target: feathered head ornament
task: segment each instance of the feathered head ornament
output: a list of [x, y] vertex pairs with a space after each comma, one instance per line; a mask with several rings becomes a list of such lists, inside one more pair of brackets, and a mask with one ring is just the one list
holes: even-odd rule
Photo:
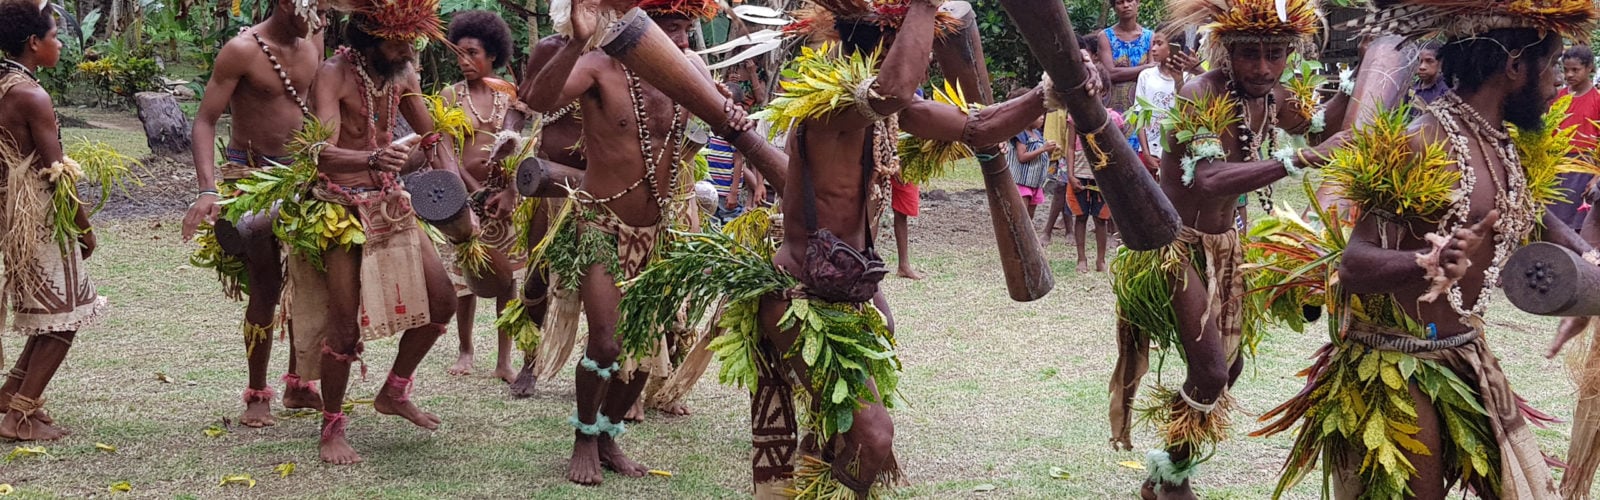
[[1369, 6], [1370, 14], [1351, 23], [1364, 34], [1391, 33], [1413, 38], [1440, 36], [1447, 38], [1469, 37], [1493, 30], [1523, 28], [1538, 30], [1542, 33], [1555, 33], [1567, 39], [1585, 43], [1589, 40], [1591, 31], [1596, 27], [1596, 8], [1593, 0], [1403, 0], [1398, 2], [1374, 2]]
[[1234, 43], [1286, 43], [1297, 49], [1309, 49], [1322, 23], [1322, 14], [1317, 10], [1315, 0], [1176, 0], [1169, 4], [1171, 15], [1170, 24], [1174, 26], [1199, 26], [1205, 34], [1205, 56], [1214, 61], [1225, 60], [1227, 46]]
[[[784, 28], [786, 34], [802, 36], [821, 41], [839, 39], [836, 22], [870, 23], [886, 30], [899, 30], [913, 2], [927, 0], [812, 0], [802, 8], [791, 13], [795, 21]], [[936, 33], [942, 35], [955, 32], [960, 26], [961, 22], [943, 11], [936, 16]]]
[[681, 16], [691, 19], [708, 19], [714, 17], [719, 12], [719, 6], [716, 0], [641, 0], [635, 5], [653, 17], [671, 15]]
[[376, 37], [388, 40], [404, 40], [413, 41], [425, 39], [444, 40], [443, 22], [439, 16], [440, 0], [355, 0], [339, 8], [353, 14], [352, 21], [363, 31]]

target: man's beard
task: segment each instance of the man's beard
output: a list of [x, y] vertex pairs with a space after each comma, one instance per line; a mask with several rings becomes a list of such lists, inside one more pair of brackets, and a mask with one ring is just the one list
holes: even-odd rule
[[1543, 116], [1548, 109], [1549, 103], [1543, 101], [1538, 97], [1541, 93], [1532, 89], [1538, 78], [1533, 78], [1520, 91], [1511, 93], [1503, 102], [1502, 109], [1505, 120], [1522, 130], [1533, 132], [1543, 131]]
[[402, 75], [409, 66], [411, 62], [409, 58], [404, 58], [396, 60], [391, 60], [380, 57], [369, 57], [375, 77], [382, 80], [393, 80]]

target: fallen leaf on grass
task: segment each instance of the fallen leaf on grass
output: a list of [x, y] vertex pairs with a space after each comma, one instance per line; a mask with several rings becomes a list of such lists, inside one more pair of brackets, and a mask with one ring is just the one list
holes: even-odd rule
[[673, 473], [670, 471], [653, 469], [648, 471], [649, 474], [661, 477], [665, 477], [669, 478], [673, 477]]
[[116, 447], [108, 444], [96, 442], [94, 445], [96, 449], [104, 452], [113, 453], [117, 451]]
[[12, 494], [15, 490], [14, 487], [9, 484], [0, 484], [0, 496], [4, 496]]
[[256, 485], [256, 481], [248, 474], [235, 474], [223, 476], [218, 486], [237, 485], [243, 485], [248, 488], [252, 488]]
[[30, 457], [48, 454], [46, 448], [42, 447], [27, 447], [17, 446], [6, 456], [5, 461], [9, 462], [18, 458]]
[[1138, 461], [1123, 461], [1118, 463], [1118, 465], [1131, 469], [1138, 470], [1144, 470], [1146, 469], [1143, 463]]
[[369, 406], [373, 404], [374, 400], [372, 399], [347, 399], [343, 404], [341, 408], [343, 412], [348, 413], [352, 412], [357, 405], [365, 405]]
[[176, 381], [163, 372], [155, 372], [156, 379], [164, 383], [175, 383]]
[[296, 467], [295, 462], [286, 462], [275, 467], [274, 471], [280, 474], [280, 477], [286, 477], [293, 473]]
[[112, 484], [108, 489], [110, 493], [124, 493], [131, 492], [131, 484], [127, 481], [122, 481]]
[[984, 483], [986, 484], [981, 484], [973, 488], [973, 492], [988, 492], [996, 490], [998, 486], [988, 483]]
[[1052, 466], [1049, 470], [1048, 475], [1053, 479], [1058, 479], [1063, 480], [1070, 479], [1071, 475], [1064, 468], [1057, 466]]
[[300, 419], [320, 415], [320, 411], [312, 409], [291, 409], [278, 412], [277, 417], [285, 419]]
[[219, 424], [214, 424], [204, 429], [203, 433], [208, 437], [215, 438], [226, 434], [229, 432]]

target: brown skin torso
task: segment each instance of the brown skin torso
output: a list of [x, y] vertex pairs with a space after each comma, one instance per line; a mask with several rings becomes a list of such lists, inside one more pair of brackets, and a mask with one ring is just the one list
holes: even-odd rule
[[[1181, 164], [1183, 150], [1164, 156], [1161, 163], [1160, 184], [1185, 225], [1209, 234], [1220, 234], [1232, 228], [1238, 197], [1251, 191], [1233, 192], [1205, 195], [1181, 182], [1184, 174]], [[1288, 105], [1289, 92], [1279, 85], [1272, 89], [1278, 110], [1278, 126], [1292, 133], [1306, 129], [1310, 124]], [[1216, 69], [1193, 79], [1186, 87], [1196, 95], [1222, 95], [1228, 92], [1227, 73]], [[1236, 124], [1219, 134], [1229, 162], [1244, 162], [1247, 152], [1241, 147], [1240, 130]], [[1251, 129], [1260, 129], [1264, 117], [1263, 100], [1256, 99], [1246, 105]], [[1207, 168], [1209, 162], [1202, 162], [1195, 167], [1197, 171]], [[1169, 132], [1168, 145], [1177, 142]]]
[[[790, 156], [788, 171], [793, 173], [794, 182], [787, 182], [781, 201], [783, 213], [788, 214], [784, 226], [784, 240], [774, 260], [780, 268], [798, 270], [803, 260], [810, 229], [805, 226], [806, 198], [803, 194], [804, 184], [798, 176], [807, 176], [813, 184], [818, 229], [826, 229], [854, 248], [863, 250], [867, 245], [867, 222], [864, 191], [870, 187], [862, 182], [862, 169], [871, 169], [873, 165], [863, 165], [861, 160], [866, 138], [871, 128], [836, 129], [826, 120], [807, 120], [803, 131], [790, 134], [787, 150], [801, 153]], [[856, 113], [851, 108], [840, 113]]]
[[[471, 88], [465, 82], [455, 85], [447, 94], [449, 103], [463, 108], [477, 133], [469, 138], [459, 160], [461, 168], [472, 177], [480, 182], [486, 182], [491, 174], [490, 165], [490, 154], [485, 148], [494, 143], [494, 135], [501, 130], [502, 123], [490, 120], [497, 110], [509, 107], [514, 97], [507, 95], [505, 105], [497, 109], [495, 105], [497, 92], [491, 86], [501, 86], [511, 88], [510, 84], [497, 79], [485, 78], [483, 83], [470, 90], [470, 107], [467, 100], [456, 97], [458, 92]], [[491, 80], [496, 83], [489, 84]]]
[[[414, 97], [402, 98], [399, 107], [391, 108], [388, 98], [381, 95], [373, 98], [373, 106], [377, 108], [376, 130], [367, 109], [367, 89], [355, 72], [351, 63], [342, 56], [336, 56], [327, 60], [319, 73], [317, 85], [336, 85], [338, 109], [338, 128], [334, 147], [357, 151], [369, 151], [386, 146], [400, 137], [391, 137], [390, 122], [399, 118], [391, 116], [396, 112], [409, 117], [424, 118], [428, 115], [419, 98], [413, 95], [421, 93], [418, 78], [414, 70], [407, 70], [397, 77], [390, 92], [396, 95]], [[324, 164], [320, 170], [334, 183], [346, 187], [377, 187], [376, 176], [370, 171], [343, 171], [331, 170]], [[369, 70], [368, 74], [376, 80], [380, 78]], [[422, 123], [421, 119], [410, 119], [410, 123]], [[326, 114], [318, 110], [319, 115]]]
[[[253, 28], [236, 36], [226, 44], [217, 58], [216, 73], [238, 76], [231, 97], [224, 103], [233, 119], [234, 126], [230, 128], [228, 147], [246, 150], [268, 156], [284, 156], [287, 152], [286, 146], [295, 131], [299, 130], [304, 118], [302, 110], [288, 92], [280, 76], [251, 33], [260, 28]], [[310, 88], [321, 59], [321, 44], [315, 40], [299, 39], [293, 44], [274, 44], [266, 34], [261, 34], [294, 84], [301, 98], [309, 108], [311, 99]]]
[[[595, 51], [582, 56], [575, 71], [592, 71], [594, 84], [578, 98], [584, 113], [582, 142], [586, 144], [585, 155], [594, 168], [584, 178], [582, 189], [597, 198], [607, 198], [623, 191], [645, 176], [645, 165], [634, 106], [627, 79], [620, 63], [601, 52]], [[676, 163], [670, 143], [665, 140], [673, 128], [674, 105], [672, 99], [641, 80], [641, 102], [648, 121], [646, 125], [650, 139], [653, 164], [648, 167], [655, 169], [656, 186], [654, 192], [666, 197], [672, 196], [673, 169]], [[606, 205], [626, 223], [635, 226], [650, 226], [661, 220], [660, 210], [647, 181]], [[690, 114], [684, 110], [678, 120], [679, 124], [686, 124]], [[673, 141], [680, 141], [682, 137], [674, 136]]]
[[[1455, 165], [1455, 169], [1470, 167], [1475, 172], [1476, 182], [1472, 192], [1468, 223], [1477, 223], [1495, 208], [1495, 185], [1490, 176], [1505, 180], [1506, 168], [1491, 144], [1484, 144], [1466, 129], [1461, 132], [1469, 139], [1471, 157], [1467, 166]], [[1413, 318], [1423, 325], [1436, 324], [1440, 338], [1466, 332], [1471, 328], [1462, 323], [1445, 296], [1425, 304], [1416, 299], [1427, 291], [1427, 282], [1419, 277], [1409, 281], [1415, 284], [1393, 292], [1396, 302]], [[1378, 234], [1374, 231], [1384, 231], [1392, 249], [1406, 250], [1419, 253], [1428, 251], [1430, 246], [1421, 236], [1440, 230], [1438, 224], [1414, 219], [1408, 219], [1399, 224], [1387, 224], [1381, 227], [1369, 224], [1358, 226], [1357, 231], [1366, 234]], [[1484, 285], [1484, 272], [1494, 257], [1493, 241], [1486, 241], [1466, 256], [1474, 265], [1459, 281], [1464, 310], [1472, 308]], [[1412, 123], [1411, 132], [1419, 134], [1411, 139], [1411, 150], [1420, 151], [1429, 144], [1450, 144], [1447, 136], [1440, 127], [1438, 119], [1431, 114], [1425, 114]]]

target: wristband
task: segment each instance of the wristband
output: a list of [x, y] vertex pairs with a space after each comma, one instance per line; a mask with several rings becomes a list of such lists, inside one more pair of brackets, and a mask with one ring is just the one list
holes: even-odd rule
[[220, 198], [220, 194], [215, 190], [201, 190], [196, 196], [196, 201], [201, 197], [209, 194], [210, 195]]
[[1600, 250], [1590, 249], [1582, 254], [1582, 258], [1587, 262], [1593, 265], [1600, 266]]
[[377, 158], [380, 151], [374, 151], [369, 154], [366, 163], [367, 167], [371, 170], [377, 170]]

